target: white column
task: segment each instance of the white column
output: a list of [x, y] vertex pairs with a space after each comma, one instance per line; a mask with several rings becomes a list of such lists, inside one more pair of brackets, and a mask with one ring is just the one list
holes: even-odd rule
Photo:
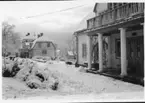
[[103, 35], [100, 33], [98, 33], [98, 38], [99, 52], [99, 72], [102, 72], [103, 70]]
[[111, 65], [111, 38], [112, 37], [108, 36], [108, 66], [110, 69]]
[[120, 28], [120, 34], [121, 42], [120, 40], [121, 44], [121, 76], [126, 76], [127, 74], [127, 57], [126, 53], [127, 55], [126, 48], [126, 29], [124, 28]]
[[[144, 64], [145, 64], [145, 49], [144, 49]], [[145, 37], [143, 32], [143, 37], [144, 37], [143, 41], [144, 41], [144, 44], [145, 44]], [[143, 30], [145, 30], [145, 27], [143, 22]], [[145, 65], [144, 65], [144, 75], [145, 75]], [[144, 82], [145, 82], [145, 76], [144, 76]], [[145, 5], [145, 4], [144, 4]], [[144, 47], [145, 48], [145, 47]]]
[[87, 47], [88, 51], [87, 55], [88, 63], [88, 69], [91, 69], [92, 59], [92, 41], [91, 36], [88, 36], [88, 49]]
[[[143, 26], [143, 30], [145, 30], [144, 23], [139, 24]], [[145, 37], [143, 32], [143, 35], [144, 39], [143, 40], [145, 45]], [[145, 74], [145, 64], [144, 66], [144, 76]], [[145, 63], [145, 54], [144, 56], [144, 65]], [[145, 53], [145, 47], [144, 49], [144, 55]], [[144, 78], [144, 83], [145, 81], [145, 76]]]

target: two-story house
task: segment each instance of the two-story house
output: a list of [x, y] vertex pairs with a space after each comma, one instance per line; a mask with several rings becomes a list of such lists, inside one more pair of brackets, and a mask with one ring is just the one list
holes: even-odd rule
[[39, 56], [50, 57], [54, 59], [56, 56], [56, 47], [53, 41], [48, 39], [49, 38], [44, 37], [46, 38], [43, 37], [39, 37], [41, 38], [37, 38], [33, 43], [32, 48], [31, 46], [30, 56], [32, 57]]
[[[88, 65], [88, 69], [92, 69], [91, 68], [94, 58], [93, 53], [98, 55], [98, 57], [97, 55], [99, 67], [98, 68], [98, 72], [102, 72], [106, 69], [108, 68], [112, 68], [120, 70], [120, 74], [121, 76], [134, 75], [143, 78], [144, 76], [144, 34], [143, 30], [144, 24], [144, 3], [102, 3], [96, 3], [93, 12], [95, 13], [95, 17], [92, 18], [87, 20], [87, 28], [80, 30], [76, 31], [74, 34], [76, 37], [77, 43], [76, 41], [77, 47], [77, 64], [82, 64], [87, 63]], [[107, 66], [104, 66], [103, 51], [104, 53], [104, 41], [106, 41], [107, 45], [106, 55], [107, 61]], [[97, 47], [96, 51], [98, 52], [93, 52], [95, 43], [94, 45], [94, 40], [96, 40]]]

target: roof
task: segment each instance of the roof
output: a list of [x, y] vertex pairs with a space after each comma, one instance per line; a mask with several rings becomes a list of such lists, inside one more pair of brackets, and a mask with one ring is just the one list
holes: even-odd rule
[[40, 42], [44, 42], [45, 41], [47, 42], [50, 41], [48, 42], [52, 41], [50, 42], [54, 41], [47, 37], [40, 37], [38, 38], [34, 41]]
[[96, 9], [95, 8], [97, 7], [98, 3], [95, 3], [95, 5], [93, 11], [94, 12], [96, 12]]
[[34, 41], [32, 46], [31, 49], [34, 48], [35, 44], [38, 42], [53, 42], [53, 40], [51, 40], [47, 37], [40, 37], [38, 38]]

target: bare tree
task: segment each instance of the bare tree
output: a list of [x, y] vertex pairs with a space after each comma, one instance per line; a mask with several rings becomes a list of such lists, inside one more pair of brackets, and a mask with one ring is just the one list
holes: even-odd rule
[[21, 45], [21, 41], [20, 38], [19, 33], [14, 32], [12, 35], [12, 39], [11, 37], [14, 47], [15, 45], [15, 49], [19, 49], [20, 45]]
[[4, 43], [8, 37], [11, 36], [12, 32], [13, 32], [13, 28], [16, 27], [14, 25], [10, 25], [6, 22], [3, 22], [2, 25], [2, 39]]
[[20, 46], [20, 37], [18, 33], [14, 32], [15, 25], [11, 25], [7, 23], [9, 22], [3, 22], [2, 25], [2, 41], [3, 49], [6, 49], [2, 51], [5, 52], [5, 53], [9, 51], [10, 52], [17, 50]]

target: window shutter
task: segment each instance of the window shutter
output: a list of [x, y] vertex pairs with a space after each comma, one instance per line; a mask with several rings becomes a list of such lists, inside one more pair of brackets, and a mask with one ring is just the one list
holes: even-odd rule
[[85, 58], [87, 57], [87, 49], [86, 44], [82, 44], [82, 57]]

